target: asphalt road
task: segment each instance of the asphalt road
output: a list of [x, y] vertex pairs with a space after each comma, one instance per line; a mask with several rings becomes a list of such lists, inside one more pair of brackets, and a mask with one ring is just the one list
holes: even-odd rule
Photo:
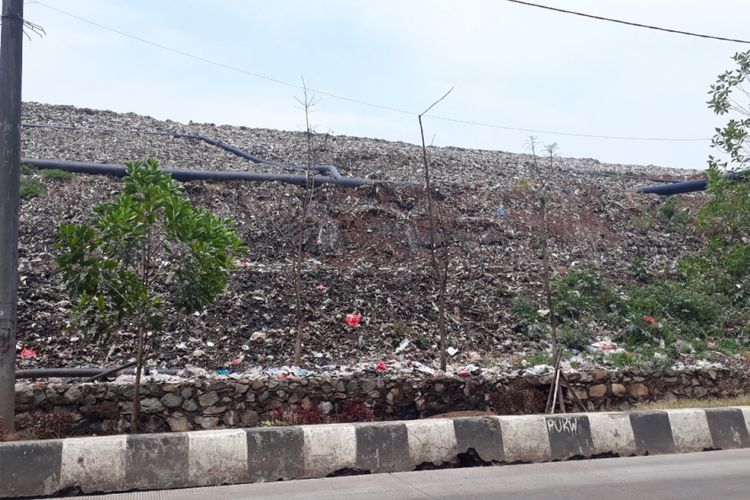
[[664, 499], [729, 500], [750, 498], [750, 449], [685, 454], [572, 461], [565, 462], [438, 470], [316, 479], [203, 488], [79, 497], [77, 498], [123, 500], [196, 499], [328, 499], [381, 500], [400, 499], [574, 499], [581, 500], [618, 499], [637, 500]]

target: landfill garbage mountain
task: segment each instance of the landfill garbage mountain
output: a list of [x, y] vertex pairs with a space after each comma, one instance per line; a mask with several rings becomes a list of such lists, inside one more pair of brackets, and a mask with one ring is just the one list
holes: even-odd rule
[[[153, 337], [152, 367], [183, 369], [188, 366], [214, 373], [271, 370], [276, 374], [315, 370], [411, 370], [434, 375], [438, 358], [437, 295], [431, 273], [427, 213], [422, 190], [421, 149], [413, 144], [329, 134], [313, 135], [315, 163], [336, 165], [342, 176], [366, 178], [378, 182], [358, 188], [318, 187], [313, 194], [308, 224], [301, 228], [300, 217], [304, 188], [281, 183], [191, 182], [183, 185], [188, 198], [217, 214], [235, 219], [239, 234], [251, 250], [238, 262], [227, 289], [214, 306], [196, 315], [173, 314], [163, 334]], [[440, 247], [449, 255], [447, 305], [450, 369], [458, 375], [469, 375], [483, 368], [512, 369], [534, 366], [520, 357], [549, 348], [546, 336], [531, 335], [519, 328], [510, 304], [515, 296], [529, 297], [544, 311], [538, 236], [540, 221], [530, 154], [429, 146]], [[636, 256], [653, 275], [673, 271], [678, 258], [701, 247], [701, 238], [689, 225], [677, 231], [658, 217], [662, 199], [635, 191], [655, 178], [686, 178], [698, 172], [648, 166], [605, 164], [593, 159], [560, 157], [551, 162], [540, 158], [541, 171], [550, 189], [550, 255], [555, 274], [563, 274], [591, 263], [615, 283], [623, 283]], [[120, 164], [130, 159], [157, 158], [163, 166], [186, 169], [279, 172], [272, 166], [255, 164], [204, 142], [138, 133], [146, 130], [203, 134], [267, 159], [288, 164], [304, 164], [307, 154], [305, 133], [194, 123], [184, 124], [137, 115], [27, 102], [23, 108], [23, 122], [61, 127], [22, 128], [22, 157]], [[31, 173], [26, 174], [42, 184], [45, 192], [21, 201], [19, 260], [19, 368], [113, 366], [133, 360], [135, 335], [124, 327], [105, 345], [89, 345], [81, 333], [66, 328], [71, 305], [56, 274], [54, 243], [60, 223], [86, 221], [94, 204], [111, 199], [121, 190], [121, 181], [110, 177], [78, 174], [68, 181]], [[304, 330], [302, 367], [292, 367], [296, 321], [292, 266], [299, 237], [303, 238], [302, 295]], [[618, 333], [608, 325], [592, 323], [592, 350], [609, 352]], [[704, 193], [680, 195], [678, 208], [692, 218], [705, 201]], [[586, 364], [586, 351], [574, 354]]]

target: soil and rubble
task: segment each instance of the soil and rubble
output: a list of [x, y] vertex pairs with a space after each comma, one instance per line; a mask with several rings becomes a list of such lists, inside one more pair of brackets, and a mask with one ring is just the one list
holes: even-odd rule
[[[347, 372], [373, 370], [433, 374], [437, 355], [436, 303], [428, 259], [426, 210], [422, 199], [420, 147], [412, 144], [317, 133], [314, 138], [315, 162], [334, 164], [344, 176], [374, 179], [378, 183], [355, 189], [316, 187], [310, 224], [303, 229], [305, 257], [303, 273], [305, 330], [302, 368], [284, 368], [292, 359], [295, 316], [291, 268], [303, 188], [277, 183], [186, 183], [185, 192], [195, 203], [236, 220], [239, 233], [251, 250], [239, 262], [226, 292], [208, 311], [187, 317], [175, 316], [154, 343], [153, 367], [182, 368], [189, 364], [212, 372]], [[448, 308], [450, 372], [458, 374], [531, 368], [523, 356], [548, 347], [543, 339], [531, 338], [518, 330], [509, 306], [514, 295], [542, 298], [538, 240], [539, 217], [531, 194], [531, 157], [527, 154], [430, 146], [429, 152], [436, 189], [441, 241], [449, 251]], [[560, 158], [540, 163], [552, 191], [552, 260], [559, 274], [593, 263], [615, 283], [627, 281], [627, 270], [637, 256], [654, 275], [672, 271], [679, 257], [700, 247], [702, 239], [689, 228], [674, 233], [656, 216], [662, 202], [656, 197], [635, 192], [652, 177], [686, 178], [697, 173], [651, 166], [603, 164], [594, 159]], [[137, 115], [24, 102], [23, 122], [76, 128], [22, 128], [22, 157], [108, 163], [154, 157], [167, 167], [208, 170], [274, 171], [202, 142], [140, 134], [135, 131], [173, 131], [213, 137], [267, 159], [292, 164], [306, 161], [306, 139], [303, 133], [195, 123], [184, 124]], [[47, 193], [21, 202], [18, 349], [32, 354], [19, 357], [19, 368], [113, 366], [132, 360], [134, 336], [128, 331], [116, 332], [116, 342], [90, 346], [78, 332], [65, 330], [70, 305], [54, 269], [56, 230], [61, 223], [86, 221], [92, 206], [117, 195], [121, 182], [104, 176], [76, 175], [69, 181], [39, 177]], [[700, 193], [681, 196], [679, 209], [694, 215], [706, 196]], [[593, 325], [599, 340], [616, 336], [606, 325]], [[358, 327], [349, 326], [344, 318], [355, 311], [362, 314]], [[713, 360], [730, 365], [734, 361], [716, 353]], [[578, 355], [580, 366], [592, 363]]]

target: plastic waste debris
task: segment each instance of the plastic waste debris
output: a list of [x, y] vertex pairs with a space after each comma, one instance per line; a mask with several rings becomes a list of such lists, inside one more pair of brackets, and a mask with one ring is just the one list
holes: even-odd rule
[[598, 350], [605, 351], [615, 351], [617, 348], [617, 344], [611, 341], [607, 340], [604, 340], [593, 343], [585, 349], [590, 352]]
[[419, 362], [413, 362], [412, 366], [419, 372], [422, 373], [426, 374], [431, 375], [431, 376], [435, 374], [435, 369], [434, 369], [423, 364]]
[[408, 347], [409, 343], [410, 343], [408, 339], [404, 339], [399, 345], [396, 349], [395, 352], [397, 354], [402, 352]]
[[210, 374], [207, 370], [188, 364], [184, 368], [177, 373], [178, 376], [186, 378], [205, 378]]
[[253, 332], [250, 338], [250, 341], [257, 341], [264, 340], [266, 337], [266, 332], [257, 331]]
[[534, 375], [538, 375], [553, 372], [553, 367], [547, 364], [541, 364], [526, 368], [526, 372]]
[[348, 314], [345, 319], [345, 320], [348, 326], [355, 328], [360, 326], [361, 316], [362, 315], [358, 312], [354, 312], [356, 313]]
[[381, 360], [382, 361], [378, 361], [375, 365], [375, 369], [378, 371], [386, 371], [389, 369], [388, 368], [385, 363]]
[[455, 374], [462, 377], [467, 377], [473, 375], [478, 375], [481, 373], [481, 369], [477, 366], [472, 364], [469, 364], [464, 367], [460, 369]]
[[230, 371], [228, 369], [224, 368], [220, 369], [215, 370], [215, 374], [218, 375], [229, 375], [230, 373]]
[[501, 218], [506, 218], [507, 214], [506, 210], [503, 207], [499, 207], [497, 210], [497, 215]]
[[446, 353], [450, 356], [454, 356], [457, 352], [458, 354], [458, 349], [452, 346], [451, 346], [446, 349]]
[[653, 316], [647, 315], [642, 317], [642, 320], [646, 323], [650, 325], [653, 325], [657, 323], [657, 321]]
[[30, 359], [36, 357], [36, 353], [37, 352], [32, 349], [28, 348], [23, 348], [20, 352], [20, 357], [23, 359]]

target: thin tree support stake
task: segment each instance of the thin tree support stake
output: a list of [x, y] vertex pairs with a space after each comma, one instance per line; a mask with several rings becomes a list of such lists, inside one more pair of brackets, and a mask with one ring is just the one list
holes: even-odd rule
[[582, 402], [578, 396], [561, 368], [560, 370], [561, 377], [568, 390], [569, 394], [572, 394], [574, 400], [579, 407], [585, 414], [589, 411]]
[[551, 384], [545, 408], [545, 413], [555, 413], [555, 406], [557, 399], [559, 386], [560, 372], [559, 366], [561, 359], [561, 351], [557, 350], [553, 352], [553, 383]]

